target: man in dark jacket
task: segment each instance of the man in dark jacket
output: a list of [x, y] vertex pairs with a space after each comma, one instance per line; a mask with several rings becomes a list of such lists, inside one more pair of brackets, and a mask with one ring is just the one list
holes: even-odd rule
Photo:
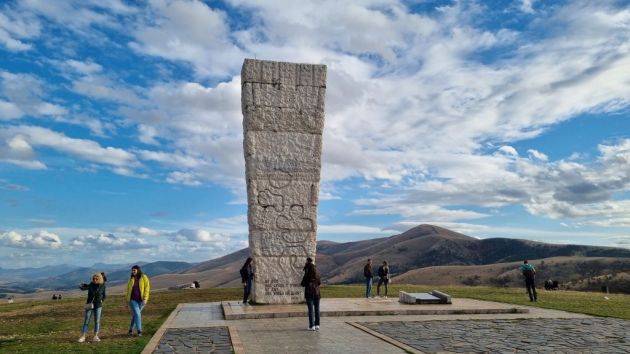
[[372, 260], [368, 259], [363, 271], [364, 272], [364, 276], [366, 280], [366, 298], [370, 298], [371, 296], [372, 284], [373, 277], [372, 272]]
[[524, 260], [523, 265], [520, 266], [520, 270], [525, 278], [525, 282], [526, 288], [531, 302], [537, 302], [537, 295], [535, 285], [535, 277], [536, 271], [533, 265], [529, 264], [527, 260]]
[[320, 326], [320, 313], [319, 306], [321, 297], [320, 292], [321, 279], [319, 273], [318, 273], [314, 264], [312, 258], [308, 257], [305, 265], [303, 269], [304, 273], [301, 284], [305, 289], [305, 299], [307, 303], [309, 323], [308, 330], [312, 331], [319, 330]]

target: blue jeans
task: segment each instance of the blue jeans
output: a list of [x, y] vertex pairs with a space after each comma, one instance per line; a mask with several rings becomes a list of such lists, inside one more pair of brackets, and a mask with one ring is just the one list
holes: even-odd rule
[[138, 333], [142, 332], [141, 312], [144, 306], [142, 302], [134, 300], [130, 300], [129, 302], [129, 306], [132, 312], [132, 317], [129, 329], [129, 331], [133, 331], [134, 325], [138, 332]]
[[313, 299], [306, 299], [308, 310], [309, 324], [309, 328], [313, 328], [313, 326], [319, 326], [320, 324], [320, 310], [319, 308], [320, 300], [319, 298], [315, 298]]
[[94, 314], [94, 333], [98, 333], [100, 329], [100, 321], [102, 309], [102, 307], [101, 307], [89, 310], [85, 310], [83, 329], [83, 335], [86, 335], [88, 331], [89, 322], [90, 322], [93, 312]]
[[244, 287], [243, 303], [246, 303], [250, 295], [252, 287], [252, 280], [250, 279], [246, 281], [246, 285]]
[[368, 298], [371, 296], [372, 286], [372, 282], [373, 278], [367, 278], [366, 276], [366, 298]]

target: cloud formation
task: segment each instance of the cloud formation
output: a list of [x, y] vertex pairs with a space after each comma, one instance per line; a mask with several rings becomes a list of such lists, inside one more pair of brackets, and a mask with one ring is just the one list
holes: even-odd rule
[[33, 234], [22, 234], [15, 231], [11, 231], [3, 233], [0, 233], [0, 244], [6, 247], [36, 249], [57, 249], [62, 247], [62, 242], [60, 238], [57, 234], [43, 230]]

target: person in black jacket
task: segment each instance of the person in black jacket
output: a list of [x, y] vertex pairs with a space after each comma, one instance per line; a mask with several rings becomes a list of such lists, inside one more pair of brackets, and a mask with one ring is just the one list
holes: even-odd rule
[[372, 285], [373, 276], [372, 271], [372, 260], [368, 259], [363, 271], [364, 272], [364, 276], [366, 280], [366, 298], [370, 298], [371, 297]]
[[379, 280], [377, 286], [377, 297], [380, 297], [380, 288], [384, 283], [385, 291], [385, 296], [384, 296], [387, 300], [388, 290], [388, 286], [390, 278], [389, 269], [387, 262], [388, 261], [383, 261], [383, 262], [382, 266], [380, 266], [377, 272], [378, 277], [379, 275]]
[[88, 328], [92, 315], [94, 315], [94, 334], [93, 341], [96, 342], [100, 341], [98, 334], [100, 327], [100, 321], [102, 310], [102, 305], [106, 297], [106, 291], [103, 276], [101, 273], [97, 273], [92, 276], [92, 282], [89, 284], [81, 284], [80, 289], [89, 291], [88, 292], [85, 308], [84, 321], [82, 335], [77, 341], [81, 343], [85, 342], [86, 337], [88, 330]]
[[308, 309], [309, 325], [308, 330], [310, 331], [319, 330], [320, 326], [320, 297], [321, 299], [320, 291], [321, 279], [311, 258], [309, 257], [303, 269], [304, 273], [301, 284], [305, 289], [305, 297]]
[[252, 289], [252, 282], [254, 278], [252, 263], [253, 259], [249, 256], [240, 271], [241, 278], [244, 289], [243, 301], [243, 305], [246, 305]]

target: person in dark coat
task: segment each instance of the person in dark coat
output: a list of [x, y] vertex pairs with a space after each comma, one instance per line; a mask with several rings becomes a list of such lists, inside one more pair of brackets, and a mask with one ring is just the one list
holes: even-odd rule
[[92, 276], [92, 282], [84, 286], [83, 285], [79, 288], [82, 290], [87, 290], [88, 294], [85, 307], [84, 320], [82, 335], [77, 341], [81, 343], [85, 342], [86, 337], [88, 330], [88, 328], [92, 315], [94, 315], [94, 333], [93, 342], [100, 342], [98, 335], [100, 328], [100, 321], [103, 303], [106, 297], [106, 289], [102, 274], [97, 273]]
[[364, 267], [363, 271], [366, 282], [366, 298], [370, 298], [371, 297], [372, 285], [373, 278], [372, 269], [372, 260], [368, 258], [367, 263]]
[[520, 267], [520, 270], [523, 275], [525, 279], [525, 283], [528, 294], [531, 302], [537, 302], [537, 296], [535, 284], [535, 276], [536, 272], [534, 266], [530, 264], [525, 259], [523, 263]]
[[308, 310], [309, 324], [308, 330], [311, 331], [319, 330], [320, 326], [320, 300], [321, 296], [320, 291], [321, 279], [319, 274], [317, 271], [312, 259], [309, 257], [303, 269], [304, 273], [301, 284], [305, 289], [305, 299], [307, 303]]
[[252, 287], [252, 283], [254, 278], [254, 274], [252, 264], [253, 258], [249, 257], [244, 264], [240, 270], [241, 278], [244, 290], [243, 299], [243, 305], [248, 305], [248, 299], [251, 293]]
[[377, 286], [377, 297], [380, 297], [380, 288], [384, 283], [385, 292], [385, 296], [384, 296], [387, 300], [388, 294], [388, 285], [390, 281], [390, 274], [388, 265], [387, 261], [383, 261], [382, 266], [380, 266], [377, 272], [378, 277], [379, 275], [379, 280]]

